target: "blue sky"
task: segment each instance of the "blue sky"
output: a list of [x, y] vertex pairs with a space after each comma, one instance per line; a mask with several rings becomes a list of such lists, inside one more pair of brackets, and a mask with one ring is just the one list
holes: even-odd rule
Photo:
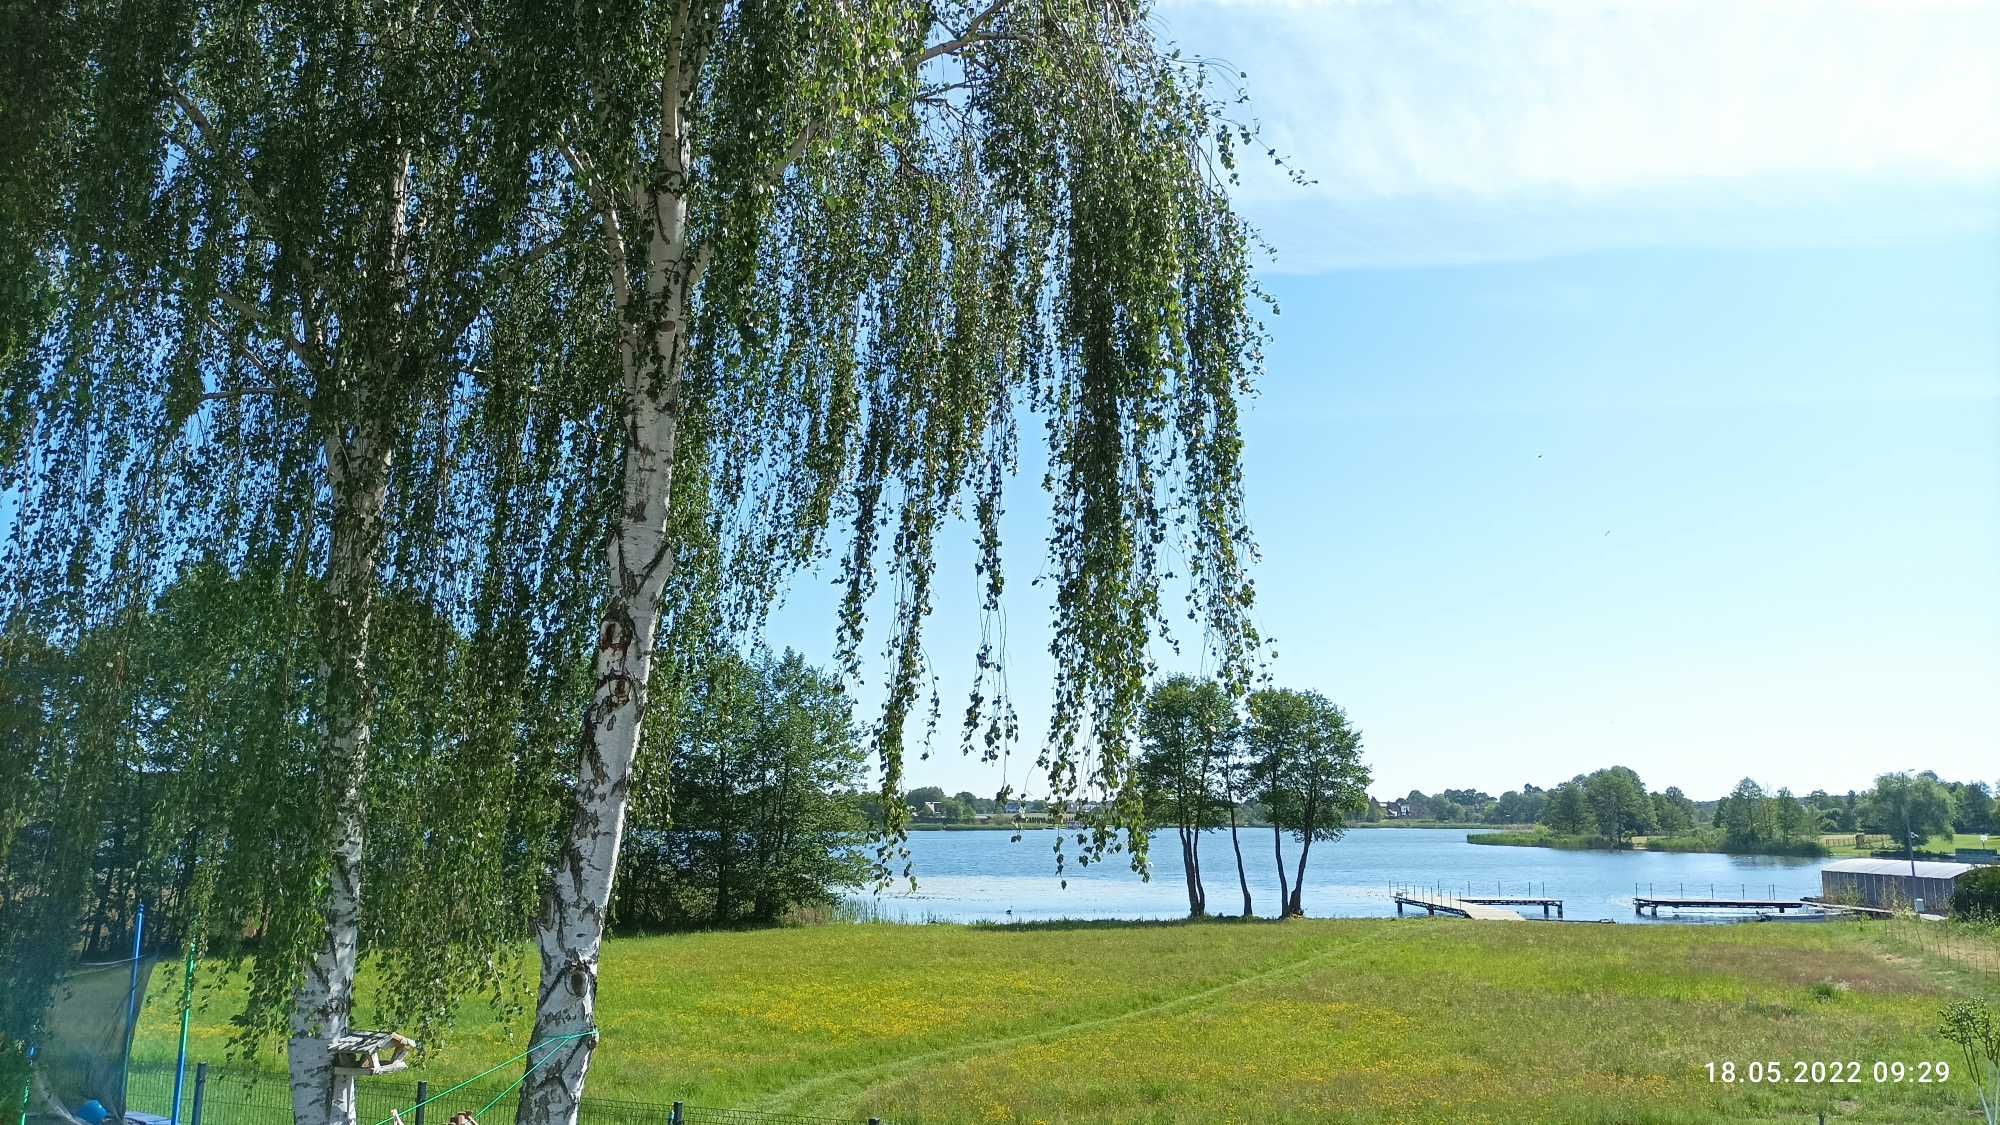
[[[1742, 775], [1798, 789], [1862, 787], [1883, 768], [1933, 768], [1950, 777], [2000, 778], [2000, 175], [2000, 3], [1378, 3], [1177, 3], [1154, 18], [1190, 51], [1240, 68], [1267, 136], [1315, 180], [1304, 188], [1253, 169], [1237, 198], [1278, 250], [1263, 277], [1282, 307], [1263, 388], [1249, 415], [1247, 459], [1264, 629], [1278, 639], [1277, 681], [1325, 691], [1364, 727], [1378, 795], [1469, 784], [1494, 792], [1619, 762], [1698, 796], [1717, 796]], [[1045, 596], [1025, 583], [1042, 558], [1033, 468], [1012, 499], [1009, 673], [1028, 736], [1007, 771], [960, 758], [953, 735], [910, 778], [980, 792], [1026, 783], [1046, 711]], [[976, 645], [975, 586], [963, 534], [941, 551], [943, 584], [929, 644], [950, 729]], [[825, 588], [807, 577], [773, 623], [771, 641], [825, 657], [834, 627]]]

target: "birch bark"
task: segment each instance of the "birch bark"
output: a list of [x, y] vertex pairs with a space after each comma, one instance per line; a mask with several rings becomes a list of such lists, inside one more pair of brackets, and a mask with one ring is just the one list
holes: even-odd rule
[[621, 320], [619, 352], [624, 394], [625, 449], [620, 517], [607, 545], [608, 592], [596, 640], [594, 693], [579, 744], [569, 831], [558, 853], [536, 931], [540, 976], [533, 1043], [575, 1037], [550, 1049], [524, 1083], [516, 1120], [521, 1125], [575, 1125], [594, 1043], [599, 960], [624, 827], [634, 763], [641, 738], [663, 591], [674, 564], [669, 522], [683, 373], [687, 300], [700, 268], [688, 242], [687, 184], [693, 146], [681, 105], [690, 74], [677, 66], [663, 96], [659, 157], [652, 182], [629, 193], [646, 239], [644, 276], [633, 284], [616, 194], [575, 151], [566, 153], [599, 215]]
[[[296, 1125], [355, 1125], [356, 1115], [355, 1077], [336, 1074], [330, 1044], [350, 1028], [359, 958], [366, 809], [365, 789], [376, 698], [369, 670], [371, 633], [396, 423], [382, 398], [407, 344], [405, 313], [410, 299], [411, 151], [394, 143], [386, 183], [386, 204], [373, 280], [379, 300], [373, 319], [352, 346], [375, 377], [354, 396], [336, 399], [351, 425], [337, 422], [323, 441], [327, 475], [334, 503], [324, 597], [321, 680], [326, 686], [320, 729], [322, 783], [329, 787], [331, 848], [325, 938], [293, 1002], [287, 1056]], [[320, 374], [327, 379], [337, 368], [329, 364]]]
[[324, 940], [293, 1002], [288, 1053], [294, 1118], [298, 1125], [353, 1125], [355, 1115], [354, 1078], [335, 1074], [329, 1044], [349, 1029], [358, 961], [361, 918], [365, 807], [364, 792], [374, 696], [367, 672], [369, 633], [375, 601], [375, 581], [391, 447], [381, 420], [365, 421], [351, 443], [330, 437], [324, 445], [336, 504], [327, 575], [325, 626], [328, 631], [320, 673], [327, 694], [320, 732], [324, 777], [331, 786], [332, 848]]

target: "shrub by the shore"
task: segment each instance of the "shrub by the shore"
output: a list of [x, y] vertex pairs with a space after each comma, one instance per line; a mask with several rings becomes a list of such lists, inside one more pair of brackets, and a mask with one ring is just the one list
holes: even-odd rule
[[1832, 854], [1818, 839], [1804, 838], [1763, 841], [1751, 848], [1731, 847], [1721, 831], [1702, 831], [1671, 836], [1643, 837], [1627, 841], [1616, 841], [1604, 836], [1583, 834], [1569, 835], [1538, 829], [1533, 831], [1469, 833], [1468, 843], [1504, 846], [1546, 847], [1569, 850], [1612, 850], [1639, 849], [1651, 851], [1683, 853], [1715, 853], [1821, 857]]
[[1623, 843], [1598, 835], [1571, 835], [1554, 833], [1544, 830], [1521, 832], [1499, 832], [1469, 833], [1466, 838], [1469, 843], [1490, 845], [1547, 847], [1570, 850], [1614, 850], [1631, 847], [1629, 843]]
[[1702, 852], [1810, 857], [1824, 857], [1831, 854], [1830, 849], [1816, 837], [1761, 840], [1750, 846], [1730, 846], [1721, 829], [1670, 836], [1644, 838], [1642, 846], [1645, 850], [1665, 852]]

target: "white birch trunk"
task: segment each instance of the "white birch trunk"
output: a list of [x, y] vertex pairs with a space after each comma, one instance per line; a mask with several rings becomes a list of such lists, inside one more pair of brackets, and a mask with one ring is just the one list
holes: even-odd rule
[[353, 1004], [361, 921], [365, 807], [364, 787], [371, 732], [372, 690], [368, 676], [368, 643], [390, 447], [378, 423], [365, 426], [352, 444], [329, 439], [326, 452], [336, 505], [327, 577], [327, 657], [319, 670], [326, 689], [326, 709], [321, 722], [322, 761], [327, 781], [334, 785], [331, 862], [324, 941], [294, 999], [288, 1047], [293, 1112], [297, 1125], [355, 1125], [354, 1078], [335, 1074], [329, 1042], [348, 1030]]
[[[331, 861], [324, 941], [294, 999], [287, 1055], [296, 1125], [356, 1125], [355, 1078], [336, 1074], [329, 1044], [349, 1029], [358, 967], [366, 813], [365, 790], [375, 692], [369, 675], [369, 643], [392, 448], [392, 422], [365, 396], [354, 407], [352, 439], [338, 429], [323, 441], [335, 509], [326, 582], [328, 610], [323, 626], [321, 679], [327, 695], [321, 729], [323, 777], [332, 786]], [[396, 325], [407, 302], [408, 217], [411, 186], [410, 152], [398, 145], [389, 166], [382, 284], [393, 309], [388, 336], [373, 358], [398, 355], [403, 342]]]
[[[630, 782], [643, 727], [663, 590], [675, 562], [668, 527], [675, 460], [688, 294], [699, 271], [687, 246], [686, 170], [692, 153], [680, 111], [680, 83], [670, 78], [664, 104], [657, 185], [630, 193], [647, 239], [645, 275], [637, 286], [628, 278], [615, 194], [603, 183], [592, 184], [591, 195], [602, 225], [622, 319], [619, 349], [625, 393], [625, 451], [620, 518], [607, 546], [609, 589], [596, 640], [594, 694], [579, 747], [569, 834], [556, 859], [536, 933], [541, 972], [532, 1045], [548, 1045], [530, 1056], [516, 1125], [575, 1125], [594, 1043], [599, 960], [626, 818]], [[580, 174], [589, 170], [572, 156]]]

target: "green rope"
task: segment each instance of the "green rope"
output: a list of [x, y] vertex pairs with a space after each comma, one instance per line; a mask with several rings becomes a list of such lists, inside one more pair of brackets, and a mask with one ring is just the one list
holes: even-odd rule
[[551, 1051], [526, 1069], [523, 1074], [471, 1115], [475, 1125], [483, 1115], [520, 1086], [544, 1064], [555, 1057], [556, 1052]]
[[[532, 1045], [526, 1050], [416, 1103], [409, 1108], [408, 1113], [430, 1104], [540, 1050], [574, 1040], [597, 1036], [596, 1029], [549, 1039]], [[473, 1115], [475, 1120], [500, 1099], [517, 1087], [557, 1053], [552, 1051], [529, 1066], [518, 1080]], [[380, 1120], [374, 1125], [394, 1125], [398, 1117], [392, 1113], [391, 1117]]]

